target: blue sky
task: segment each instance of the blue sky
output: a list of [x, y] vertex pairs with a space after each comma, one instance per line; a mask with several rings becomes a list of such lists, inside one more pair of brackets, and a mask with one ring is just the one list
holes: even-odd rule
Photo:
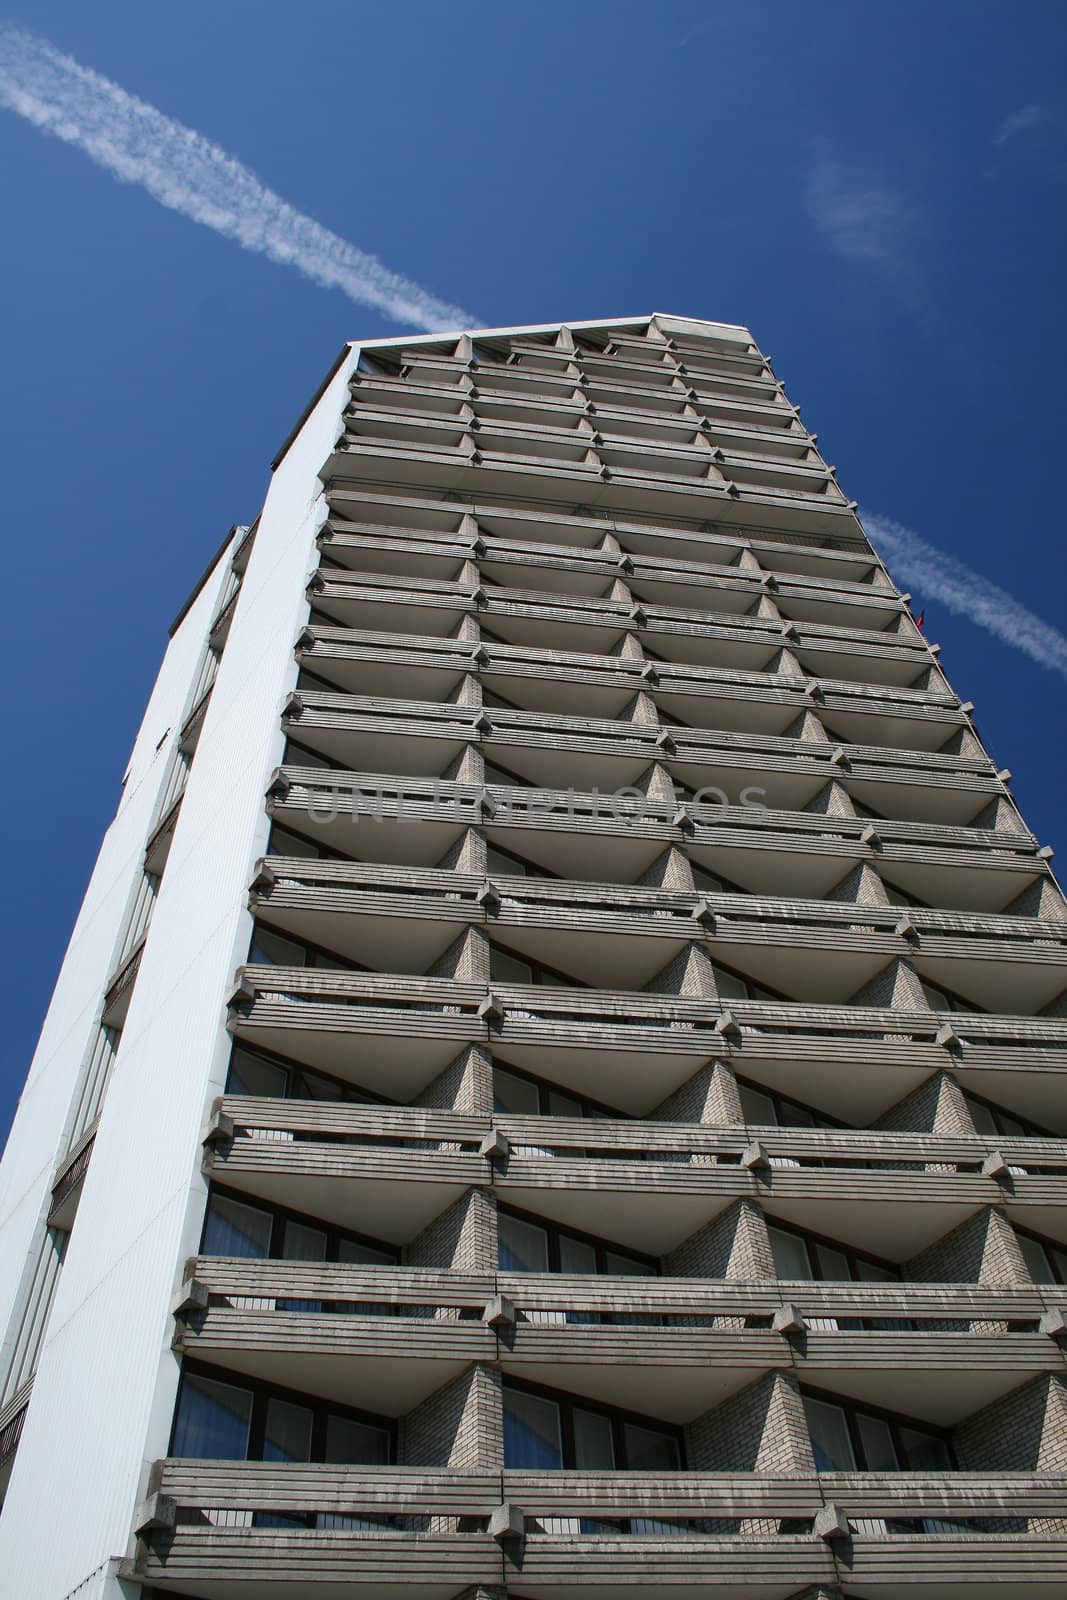
[[[1059, 500], [1064, 352], [1067, 12], [1060, 4], [904, 0], [898, 4], [677, 3], [359, 4], [355, 0], [90, 7], [47, 1], [4, 14], [226, 148], [294, 206], [487, 325], [670, 311], [749, 324], [855, 499], [931, 539], [1059, 627], [1065, 571]], [[270, 458], [346, 337], [394, 336], [403, 328], [166, 210], [12, 114], [0, 110], [0, 155], [6, 223], [0, 245], [0, 294], [7, 313], [0, 391], [6, 464], [0, 483], [9, 580], [8, 782], [3, 786], [10, 957], [3, 970], [8, 1046], [0, 1089], [0, 1131], [10, 1116], [173, 615], [230, 523], [252, 519], [265, 493]], [[1063, 846], [1063, 680], [915, 590], [955, 688], [976, 703], [978, 725], [1042, 841]]]

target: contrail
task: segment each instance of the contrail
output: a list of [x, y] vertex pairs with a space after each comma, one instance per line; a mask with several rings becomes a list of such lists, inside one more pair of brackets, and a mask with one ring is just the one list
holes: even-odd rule
[[930, 544], [913, 531], [889, 519], [865, 511], [862, 519], [874, 545], [887, 556], [895, 574], [940, 600], [947, 608], [964, 616], [1006, 644], [1017, 649], [1044, 668], [1067, 678], [1067, 636], [1035, 615], [1004, 590]]
[[44, 131], [78, 148], [122, 182], [140, 185], [161, 204], [278, 263], [289, 265], [321, 286], [340, 289], [354, 301], [375, 309], [395, 321], [429, 331], [477, 325], [465, 311], [443, 302], [287, 204], [223, 149], [27, 31], [0, 26], [0, 103]]

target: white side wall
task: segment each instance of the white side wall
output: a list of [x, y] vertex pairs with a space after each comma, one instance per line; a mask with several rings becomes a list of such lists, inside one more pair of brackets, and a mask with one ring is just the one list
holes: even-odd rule
[[142, 876], [143, 854], [215, 605], [228, 566], [223, 554], [168, 646], [133, 751], [117, 813], [105, 836], [54, 991], [0, 1167], [0, 1334], [5, 1356], [12, 1334], [12, 1315], [29, 1265], [35, 1260], [40, 1223], [47, 1212], [54, 1170], [66, 1147], [65, 1132], [75, 1089], [97, 1033], [105, 988], [117, 962], [127, 911]]
[[297, 677], [292, 645], [308, 614], [303, 580], [315, 561], [314, 536], [326, 513], [317, 474], [339, 432], [354, 349], [329, 384], [272, 479], [171, 848], [66, 1262], [0, 1527], [0, 1571], [25, 1574], [19, 1590], [41, 1600], [65, 1600], [80, 1584], [79, 1600], [117, 1589], [106, 1562], [127, 1549], [132, 1511], [144, 1488], [148, 1462], [166, 1453], [178, 1373], [169, 1307], [186, 1256], [198, 1246], [205, 1198], [198, 1135], [213, 1097], [222, 1091], [228, 1054], [224, 1001], [251, 937], [247, 892], [252, 862], [265, 846], [268, 827], [264, 806], [265, 783], [281, 755], [280, 705]]

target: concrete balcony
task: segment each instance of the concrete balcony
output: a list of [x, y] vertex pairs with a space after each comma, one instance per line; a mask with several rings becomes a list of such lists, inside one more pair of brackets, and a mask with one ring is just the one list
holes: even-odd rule
[[672, 473], [669, 454], [616, 448], [605, 452], [605, 462], [579, 463], [545, 457], [484, 453], [472, 434], [455, 448], [363, 438], [355, 448], [340, 444], [323, 464], [319, 474], [326, 486], [363, 481], [425, 485], [466, 494], [537, 499], [547, 489], [556, 500], [569, 498], [603, 510], [711, 519], [738, 526], [774, 528], [860, 539], [860, 531], [851, 506], [838, 491], [795, 490], [727, 482], [725, 478]]
[[[185, 1355], [269, 1383], [300, 1387], [306, 1393], [359, 1407], [373, 1394], [376, 1411], [401, 1416], [474, 1361], [496, 1363], [504, 1373], [614, 1406], [634, 1407], [669, 1422], [686, 1424], [762, 1375], [788, 1367], [800, 1381], [948, 1427], [1043, 1372], [1065, 1373], [1065, 1357], [1054, 1339], [1037, 1328], [1049, 1298], [1035, 1289], [997, 1292], [956, 1286], [780, 1283], [746, 1285], [677, 1278], [630, 1279], [341, 1266], [334, 1264], [199, 1257], [188, 1262], [182, 1298], [198, 1305], [177, 1315], [175, 1348]], [[1028, 1332], [992, 1332], [985, 1316], [1000, 1316]], [[784, 1334], [770, 1324], [784, 1308], [801, 1332]], [[837, 1321], [858, 1316], [885, 1326], [838, 1330]], [[1051, 1291], [1060, 1310], [1067, 1300], [1063, 1289]]]
[[633, 1115], [644, 1115], [707, 1060], [721, 1056], [746, 1075], [858, 1125], [868, 1125], [950, 1058], [967, 1087], [1042, 1124], [1060, 1126], [1067, 1111], [1067, 1022], [1043, 1018], [957, 1013], [949, 1026], [941, 1013], [900, 1011], [848, 1005], [823, 1006], [732, 999], [728, 1009], [713, 1001], [668, 998], [656, 994], [493, 984], [490, 1042], [504, 1059]]
[[[647, 1254], [663, 1257], [739, 1199], [758, 1200], [770, 1217], [896, 1262], [905, 1262], [985, 1206], [1006, 1204], [1009, 1216], [1027, 1227], [1064, 1238], [1062, 1206], [1067, 1195], [1067, 1172], [1021, 1176], [1007, 1186], [980, 1172], [938, 1171], [935, 1165], [909, 1170], [851, 1165], [791, 1165], [792, 1156], [755, 1174], [740, 1164], [692, 1165], [683, 1151], [678, 1160], [641, 1159], [636, 1150], [628, 1162], [616, 1146], [610, 1159], [572, 1156], [555, 1129], [541, 1131], [541, 1139], [551, 1139], [557, 1156], [513, 1154], [493, 1182], [499, 1199], [569, 1227], [584, 1229]], [[829, 1163], [834, 1155], [809, 1158]]]
[[144, 950], [146, 934], [122, 961], [119, 967], [112, 977], [105, 992], [101, 1021], [106, 1028], [121, 1029], [125, 1022]]
[[580, 392], [541, 394], [518, 392], [495, 393], [476, 384], [472, 373], [470, 384], [420, 381], [416, 376], [403, 379], [356, 373], [350, 385], [352, 404], [347, 416], [356, 430], [367, 413], [387, 413], [394, 418], [435, 419], [442, 425], [459, 423], [462, 428], [471, 417], [484, 426], [510, 425], [530, 431], [578, 431], [584, 422], [607, 438], [624, 437], [677, 446], [691, 446], [702, 434], [712, 447], [747, 449], [786, 461], [817, 460], [812, 440], [799, 421], [783, 427], [780, 406], [717, 404], [714, 399], [696, 405], [684, 395], [650, 412], [626, 401], [630, 396], [608, 393], [597, 403]]
[[[330, 568], [319, 569], [312, 581], [315, 609], [341, 626], [446, 637], [464, 615], [476, 615], [506, 643], [608, 654], [628, 630], [647, 640], [661, 660], [696, 666], [764, 670], [786, 643], [813, 672], [854, 682], [865, 673], [871, 682], [906, 687], [931, 663], [919, 633], [891, 634], [880, 628], [837, 626], [816, 620], [791, 629], [774, 619], [746, 615], [762, 589], [745, 578], [713, 583], [705, 590], [714, 610], [668, 604], [654, 596], [634, 607], [622, 600], [497, 585], [486, 591], [476, 583]], [[699, 586], [687, 581], [676, 593], [699, 591]]]
[[[617, 719], [639, 690], [649, 694], [662, 711], [685, 725], [678, 738], [692, 727], [782, 736], [806, 709], [817, 710], [857, 744], [935, 752], [968, 722], [951, 695], [826, 679], [813, 687], [811, 680], [704, 663], [658, 661], [651, 664], [601, 653], [556, 649], [546, 644], [481, 644], [426, 635], [319, 625], [302, 633], [296, 649], [301, 665], [344, 691], [445, 702], [467, 672], [476, 674], [484, 686], [525, 710]], [[984, 760], [970, 770], [990, 770]], [[593, 641], [606, 648], [607, 638]]]
[[[397, 774], [430, 776], [444, 772], [468, 744], [480, 749], [488, 761], [538, 787], [619, 788], [632, 785], [657, 761], [690, 791], [714, 790], [731, 801], [757, 799], [770, 808], [803, 811], [833, 778], [879, 815], [964, 825], [1004, 791], [987, 758], [826, 743], [693, 727], [659, 729], [653, 725], [597, 717], [592, 706], [586, 715], [571, 717], [547, 712], [458, 706], [337, 694], [308, 688], [290, 699], [282, 722], [291, 739], [344, 768], [377, 767]], [[593, 705], [605, 698], [602, 685], [587, 685]], [[612, 687], [627, 681], [619, 674]]]
[[411, 1099], [468, 1044], [486, 1039], [485, 986], [435, 979], [316, 969], [252, 966], [239, 969], [238, 983], [230, 1002], [230, 1029], [238, 1038], [397, 1099]]
[[53, 1182], [47, 1225], [62, 1232], [70, 1232], [73, 1226], [86, 1176], [91, 1160], [99, 1119], [98, 1117], [74, 1144], [58, 1167]]
[[271, 784], [267, 810], [275, 820], [343, 854], [364, 860], [435, 867], [468, 827], [481, 826], [491, 844], [516, 852], [561, 878], [632, 885], [668, 845], [685, 845], [696, 863], [749, 891], [773, 895], [784, 882], [803, 897], [822, 898], [858, 863], [873, 862], [902, 888], [951, 909], [1000, 912], [1047, 870], [1031, 834], [879, 819], [876, 827], [863, 819], [715, 804], [678, 806], [673, 802], [617, 800], [613, 795], [493, 785], [486, 787], [435, 779], [290, 766], [279, 769]]
[[[152, 1467], [149, 1499], [135, 1517], [136, 1542], [121, 1575], [165, 1592], [195, 1593], [205, 1600], [257, 1600], [266, 1591], [294, 1600], [355, 1594], [368, 1600], [404, 1592], [416, 1600], [450, 1600], [470, 1586], [500, 1587], [541, 1600], [576, 1600], [589, 1592], [603, 1600], [624, 1588], [645, 1586], [650, 1572], [665, 1600], [791, 1600], [804, 1586], [836, 1587], [842, 1577], [854, 1591], [903, 1600], [919, 1585], [929, 1600], [987, 1600], [1007, 1594], [1046, 1600], [1062, 1571], [1063, 1540], [1047, 1533], [946, 1532], [927, 1536], [859, 1531], [873, 1519], [933, 1518], [945, 1523], [973, 1518], [1046, 1519], [1060, 1515], [1067, 1480], [1060, 1474], [827, 1474], [797, 1477], [761, 1475], [487, 1472], [255, 1462], [196, 1462], [168, 1459]], [[768, 1525], [812, 1522], [829, 1502], [852, 1521], [848, 1539], [834, 1546], [817, 1532], [774, 1534]], [[488, 1529], [503, 1500], [514, 1534], [498, 1542]], [[282, 1529], [253, 1525], [255, 1512], [305, 1521]], [[579, 1519], [605, 1524], [597, 1534], [580, 1532]], [[460, 1524], [482, 1532], [433, 1532]]]
[[852, 547], [830, 547], [825, 539], [795, 531], [773, 537], [720, 524], [709, 526], [694, 519], [671, 519], [662, 512], [654, 522], [636, 522], [587, 510], [577, 515], [569, 504], [502, 505], [490, 500], [449, 501], [435, 496], [432, 489], [416, 494], [402, 485], [387, 493], [372, 487], [353, 489], [339, 483], [329, 485], [330, 527], [337, 533], [358, 532], [370, 524], [376, 537], [440, 539], [461, 538], [468, 551], [471, 547], [463, 517], [472, 516], [483, 541], [505, 541], [520, 546], [599, 554], [606, 533], [616, 537], [624, 553], [687, 562], [704, 567], [711, 563], [736, 569], [745, 550], [751, 549], [761, 566], [774, 573], [791, 573], [828, 580], [831, 588], [838, 584], [871, 587], [877, 564], [872, 552], [859, 540]]
[[475, 559], [480, 573], [498, 586], [513, 586], [526, 575], [529, 587], [543, 592], [603, 597], [621, 575], [639, 600], [672, 605], [703, 595], [712, 611], [744, 614], [769, 590], [787, 620], [817, 622], [879, 634], [896, 627], [903, 608], [895, 591], [858, 582], [802, 576], [777, 578], [706, 558], [689, 560], [654, 553], [614, 556], [601, 550], [481, 535], [474, 542], [458, 534], [377, 527], [373, 522], [359, 524], [333, 518], [319, 537], [319, 547], [337, 566], [367, 574], [377, 572], [458, 581], [463, 563]]
[[588, 465], [626, 472], [636, 468], [698, 481], [721, 481], [810, 498], [844, 500], [832, 476], [813, 448], [790, 456], [762, 451], [759, 436], [726, 441], [726, 450], [709, 429], [691, 421], [685, 429], [650, 428], [635, 421], [622, 426], [599, 408], [594, 419], [575, 409], [565, 413], [532, 407], [524, 411], [486, 403], [481, 397], [447, 415], [440, 411], [374, 407], [366, 396], [346, 413], [343, 449], [398, 447], [469, 453], [473, 448], [483, 460], [538, 465], [550, 460], [575, 469]]
[[488, 1182], [490, 1167], [478, 1149], [489, 1128], [488, 1119], [402, 1107], [225, 1096], [217, 1104], [217, 1110], [205, 1132], [205, 1173], [215, 1181], [267, 1203], [288, 1206], [358, 1230], [373, 1213], [379, 1236], [393, 1243], [405, 1243], [470, 1187]]
[[424, 972], [465, 927], [480, 925], [516, 952], [553, 965], [585, 984], [639, 988], [651, 981], [687, 943], [700, 943], [713, 958], [761, 983], [817, 1001], [842, 1000], [900, 956], [928, 981], [1004, 1013], [1037, 1013], [1067, 987], [1067, 923], [912, 908], [904, 919], [898, 907], [681, 891], [494, 874], [490, 877], [400, 866], [270, 857], [260, 863], [250, 903], [258, 921], [357, 963], [391, 971]]

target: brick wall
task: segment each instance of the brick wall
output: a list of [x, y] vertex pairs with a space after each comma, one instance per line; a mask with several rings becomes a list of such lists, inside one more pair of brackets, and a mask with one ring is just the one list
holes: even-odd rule
[[764, 1214], [759, 1206], [747, 1199], [739, 1199], [719, 1216], [699, 1229], [663, 1259], [664, 1270], [669, 1276], [701, 1277], [747, 1281], [772, 1279], [776, 1276]]
[[484, 835], [478, 829], [468, 828], [436, 865], [440, 869], [474, 873], [484, 873], [487, 869], [486, 846]]
[[402, 1466], [451, 1467], [460, 1470], [499, 1470], [503, 1465], [501, 1374], [478, 1364], [433, 1393], [400, 1420], [398, 1434], [398, 1460]]
[[878, 874], [869, 864], [861, 862], [856, 864], [824, 897], [830, 901], [874, 905], [885, 905], [889, 903], [884, 884]]
[[449, 1110], [473, 1113], [491, 1113], [493, 1104], [492, 1075], [492, 1057], [488, 1050], [478, 1044], [467, 1047], [434, 1079], [419, 1094], [412, 1103], [422, 1108]]
[[[1067, 1473], [1067, 1383], [1053, 1375], [1044, 1375], [982, 1409], [954, 1430], [953, 1441], [962, 1471]], [[1061, 1535], [1067, 1532], [1067, 1518], [1030, 1518], [1030, 1534]]]
[[708, 1124], [720, 1126], [738, 1126], [744, 1122], [735, 1076], [729, 1066], [719, 1060], [702, 1067], [649, 1114], [651, 1120]]
[[905, 1279], [916, 1281], [997, 1284], [1030, 1284], [1030, 1278], [1014, 1232], [1008, 1220], [993, 1207], [985, 1207], [906, 1262], [903, 1269]]
[[933, 1074], [923, 1083], [878, 1118], [874, 1125], [876, 1129], [891, 1131], [911, 1131], [943, 1134], [948, 1136], [973, 1135], [976, 1131], [960, 1087], [952, 1074], [942, 1071]]
[[712, 964], [706, 953], [697, 944], [689, 944], [652, 979], [642, 986], [645, 992], [670, 995], [688, 995], [714, 999], [718, 997]]
[[801, 809], [805, 812], [831, 816], [854, 817], [855, 812], [848, 794], [838, 781], [831, 780]]
[[685, 1427], [687, 1460], [690, 1470], [716, 1472], [814, 1473], [814, 1461], [800, 1394], [794, 1379], [777, 1371], [762, 1377]]
[[692, 871], [689, 859], [679, 850], [672, 845], [646, 869], [636, 881], [637, 886], [659, 887], [667, 890], [692, 891], [694, 887]]
[[1032, 881], [1005, 909], [1004, 915], [1031, 916], [1046, 920], [1067, 921], [1067, 904], [1051, 876], [1045, 875]]
[[428, 969], [426, 976], [449, 978], [462, 982], [489, 983], [489, 942], [483, 929], [471, 927], [465, 930]]
[[423, 1230], [402, 1250], [404, 1266], [467, 1271], [495, 1271], [497, 1267], [497, 1242], [496, 1203], [483, 1189], [470, 1189]]
[[894, 961], [860, 988], [847, 1003], [857, 1006], [883, 1007], [910, 1010], [928, 1010], [929, 1006], [917, 975], [903, 960]]

